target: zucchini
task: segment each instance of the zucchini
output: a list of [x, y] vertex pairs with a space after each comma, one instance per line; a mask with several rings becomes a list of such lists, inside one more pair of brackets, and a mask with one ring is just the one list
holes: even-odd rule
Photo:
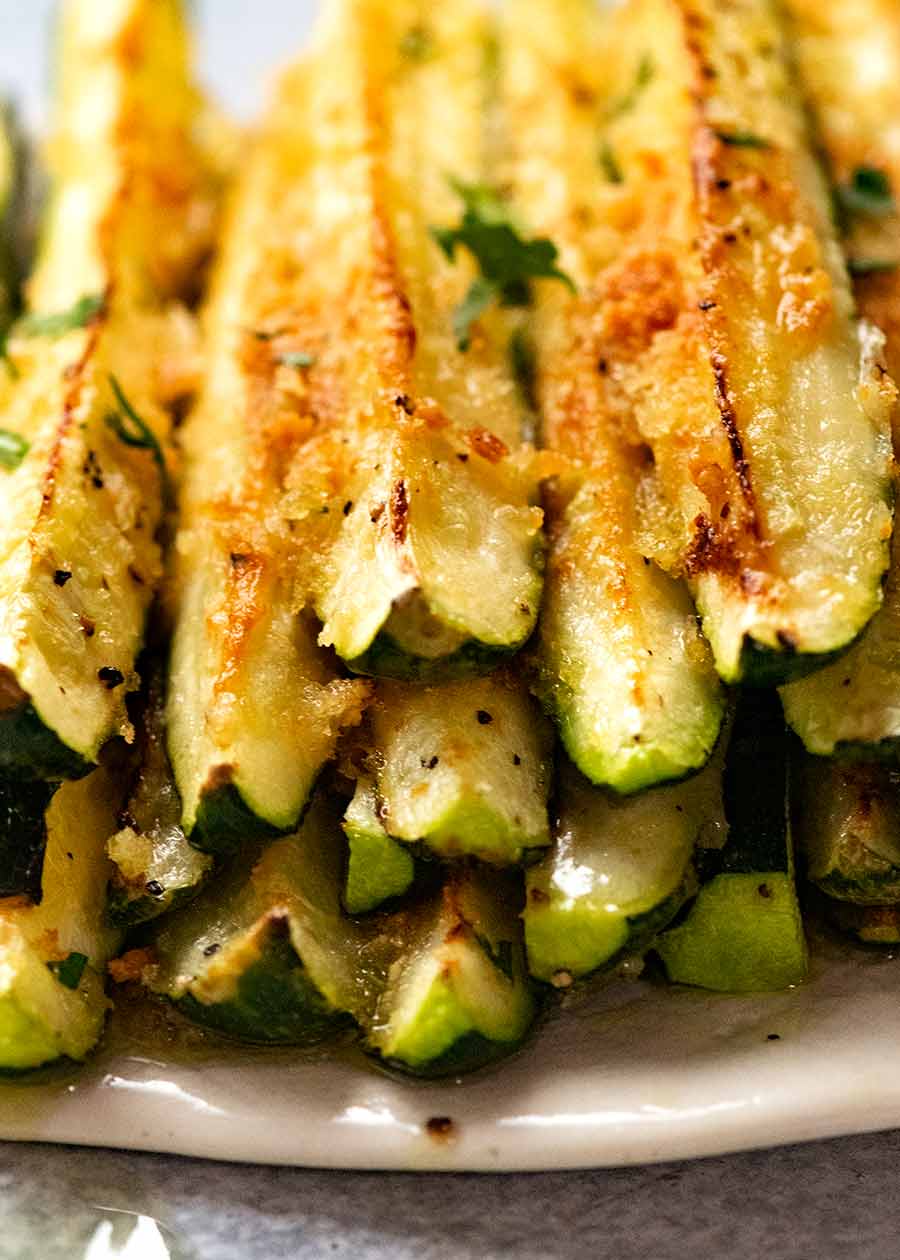
[[180, 433], [184, 464], [172, 600], [175, 624], [167, 689], [168, 748], [183, 805], [182, 825], [194, 846], [212, 853], [227, 852], [255, 837], [289, 833], [297, 824], [319, 770], [333, 753], [341, 728], [359, 721], [366, 685], [341, 680], [316, 644], [316, 633], [297, 593], [297, 558], [287, 521], [281, 516], [283, 467], [310, 421], [305, 369], [290, 365], [310, 342], [308, 320], [297, 310], [296, 283], [284, 259], [298, 229], [299, 194], [288, 196], [304, 169], [295, 77], [283, 82], [232, 202], [206, 314], [209, 369], [199, 398]]
[[800, 755], [794, 765], [793, 815], [799, 848], [805, 858], [807, 878], [831, 897], [864, 905], [900, 902], [900, 771], [884, 765], [869, 763], [846, 764]]
[[0, 100], [0, 347], [8, 329], [19, 308], [19, 287], [22, 277], [21, 238], [26, 176], [25, 167], [25, 148], [16, 113], [10, 103]]
[[138, 727], [138, 764], [116, 832], [107, 841], [107, 854], [112, 865], [107, 911], [111, 922], [127, 926], [149, 920], [192, 899], [213, 868], [213, 859], [190, 844], [181, 826], [181, 802], [175, 785], [165, 745], [164, 708], [160, 670], [151, 667], [142, 715]]
[[131, 734], [124, 698], [136, 686], [135, 657], [143, 637], [145, 616], [162, 569], [157, 532], [162, 517], [164, 453], [170, 423], [164, 404], [184, 389], [184, 349], [191, 344], [190, 323], [172, 302], [187, 290], [208, 243], [212, 195], [190, 134], [197, 103], [188, 76], [185, 29], [177, 0], [123, 0], [112, 12], [99, 0], [70, 0], [62, 7], [60, 89], [51, 162], [53, 188], [35, 273], [28, 286], [26, 312], [6, 343], [13, 370], [0, 385], [1, 426], [16, 444], [19, 465], [0, 474], [0, 768], [55, 780], [84, 774], [112, 736]]
[[541, 697], [555, 716], [568, 756], [591, 781], [628, 793], [686, 775], [703, 765], [714, 748], [724, 710], [724, 699], [686, 587], [646, 559], [640, 534], [639, 495], [647, 454], [631, 440], [622, 412], [625, 401], [618, 375], [625, 363], [605, 357], [612, 298], [603, 277], [612, 268], [623, 195], [597, 160], [597, 108], [588, 108], [575, 86], [600, 90], [606, 22], [593, 4], [535, 4], [524, 0], [507, 9], [504, 94], [514, 152], [512, 175], [516, 204], [528, 225], [551, 236], [578, 288], [575, 296], [559, 285], [539, 286], [530, 330], [536, 355], [532, 385], [540, 411], [541, 441], [566, 460], [569, 470], [544, 497], [549, 537], [548, 564], [537, 651]]
[[40, 780], [24, 782], [0, 776], [0, 898], [23, 896], [38, 904], [41, 899], [43, 862], [46, 842], [45, 814], [53, 794], [53, 787]]
[[380, 682], [371, 717], [379, 816], [388, 835], [408, 843], [418, 843], [442, 858], [474, 857], [497, 866], [524, 861], [550, 842], [547, 803], [551, 772], [551, 735], [520, 681], [512, 674], [498, 673], [491, 676], [416, 688], [398, 682]]
[[695, 856], [701, 887], [682, 921], [662, 935], [655, 946], [671, 981], [731, 992], [745, 992], [782, 989], [803, 982], [807, 968], [807, 951], [794, 880], [794, 864], [787, 810], [787, 740], [782, 716], [774, 693], [749, 691], [739, 700], [725, 763], [723, 792], [728, 830], [724, 845], [699, 847]]
[[361, 914], [376, 909], [384, 903], [407, 892], [413, 884], [416, 874], [415, 861], [410, 850], [387, 834], [377, 812], [378, 803], [373, 782], [364, 776], [357, 780], [354, 794], [345, 812], [342, 824], [348, 843], [347, 869], [343, 897], [344, 907], [349, 914]]
[[826, 902], [826, 913], [833, 923], [843, 931], [855, 937], [863, 944], [890, 946], [900, 944], [900, 907], [893, 905], [877, 906], [879, 905], [864, 906], [843, 901], [830, 901]]
[[[852, 269], [857, 268], [854, 285], [860, 312], [887, 334], [886, 359], [890, 372], [900, 374], [900, 161], [894, 139], [900, 100], [900, 31], [894, 6], [879, 0], [835, 0], [823, 9], [804, 0], [789, 0], [798, 69], [809, 98], [818, 139], [829, 164], [839, 222]], [[861, 638], [842, 658], [811, 678], [785, 687], [781, 694], [788, 721], [812, 754], [895, 758], [900, 748], [900, 538], [895, 535], [883, 604]], [[869, 265], [879, 260], [897, 265], [879, 269]]]
[[722, 806], [722, 759], [717, 753], [704, 770], [689, 780], [625, 798], [592, 785], [567, 761], [559, 766], [553, 846], [546, 857], [526, 871], [525, 939], [530, 973], [537, 979], [563, 988], [601, 969], [608, 970], [624, 957], [642, 954], [675, 916], [697, 887], [692, 860], [695, 844], [720, 842], [726, 830]]
[[103, 842], [112, 829], [119, 800], [118, 784], [102, 767], [82, 781], [63, 785], [55, 794], [46, 815], [47, 842], [43, 873], [43, 898], [38, 906], [19, 898], [0, 899], [0, 1070], [18, 1070], [36, 1067], [60, 1057], [81, 1059], [93, 1048], [100, 1036], [109, 1004], [104, 991], [105, 966], [119, 944], [120, 934], [105, 922], [104, 905], [108, 869]]
[[[474, 0], [436, 7], [421, 0], [335, 0], [327, 11], [297, 104], [313, 124], [302, 129], [292, 195], [294, 263], [301, 277], [298, 292], [316, 360], [305, 373], [316, 422], [314, 435], [300, 448], [292, 475], [296, 493], [294, 512], [312, 596], [323, 626], [319, 637], [358, 672], [420, 680], [485, 671], [526, 642], [535, 624], [542, 586], [541, 509], [536, 505], [539, 471], [531, 452], [517, 450], [525, 410], [507, 352], [509, 321], [502, 311], [489, 310], [476, 323], [467, 352], [457, 346], [453, 317], [474, 277], [466, 262], [453, 264], [430, 233], [459, 220], [463, 207], [450, 179], [475, 184], [490, 167], [491, 40], [489, 22]], [[427, 42], [428, 56], [410, 56], [410, 31]]]
[[522, 963], [521, 935], [513, 902], [503, 902], [476, 872], [460, 867], [437, 895], [401, 912], [353, 920], [341, 912], [342, 864], [338, 815], [332, 804], [317, 793], [299, 831], [253, 855], [248, 845], [224, 880], [213, 883], [194, 904], [161, 923], [155, 942], [156, 963], [145, 971], [145, 984], [174, 1001], [190, 1019], [245, 1041], [302, 1044], [316, 1042], [353, 1019], [362, 1028], [366, 1046], [398, 1066], [418, 1072], [462, 1070], [512, 1048], [525, 1034], [534, 1010]]
[[[610, 378], [617, 422], [629, 440], [652, 453], [641, 484], [642, 546], [647, 557], [688, 578], [719, 673], [727, 682], [779, 683], [818, 667], [853, 641], [880, 605], [891, 523], [889, 412], [894, 389], [883, 373], [881, 335], [855, 319], [847, 272], [831, 220], [829, 190], [812, 154], [802, 101], [790, 71], [783, 27], [772, 0], [742, 0], [724, 7], [709, 0], [641, 0], [614, 10], [606, 46], [577, 65], [559, 59], [559, 73], [597, 124], [595, 158], [614, 172], [606, 194], [612, 209], [600, 223], [594, 205], [582, 204], [585, 244], [600, 297], [593, 344], [598, 374]], [[538, 46], [555, 46], [546, 29], [559, 6], [547, 0], [524, 1], [518, 11]], [[578, 13], [589, 11], [588, 0], [565, 0]]]

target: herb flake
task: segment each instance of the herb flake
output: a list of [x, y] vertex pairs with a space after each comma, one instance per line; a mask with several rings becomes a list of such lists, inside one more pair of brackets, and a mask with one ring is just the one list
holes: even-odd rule
[[896, 206], [889, 177], [885, 172], [877, 168], [863, 165], [856, 168], [853, 172], [849, 183], [837, 185], [834, 190], [835, 197], [840, 207], [845, 213], [863, 215], [871, 217], [881, 217], [895, 212]]
[[612, 148], [608, 142], [604, 140], [600, 146], [598, 154], [598, 162], [608, 182], [612, 184], [620, 184], [624, 182], [623, 173]]
[[57, 338], [77, 329], [84, 328], [101, 312], [104, 306], [104, 297], [100, 295], [85, 295], [80, 298], [67, 310], [45, 314], [37, 313], [26, 314], [16, 324], [13, 331], [15, 335], [23, 337], [37, 337]]
[[107, 425], [126, 446], [150, 451], [157, 467], [161, 482], [166, 506], [171, 506], [173, 499], [173, 492], [163, 452], [158, 439], [150, 427], [140, 416], [127, 398], [117, 378], [110, 374], [109, 381], [119, 409], [106, 415], [105, 420]]
[[0, 466], [7, 471], [14, 471], [22, 462], [30, 447], [29, 442], [18, 434], [6, 429], [0, 429]]
[[494, 190], [482, 184], [470, 184], [454, 179], [450, 183], [463, 202], [464, 212], [459, 226], [451, 228], [431, 227], [431, 234], [448, 260], [454, 262], [458, 246], [467, 248], [478, 264], [481, 273], [472, 283], [465, 297], [454, 313], [454, 331], [459, 350], [465, 351], [470, 347], [472, 326], [493, 301], [505, 306], [528, 306], [531, 300], [531, 280], [539, 278], [557, 279], [575, 291], [572, 279], [556, 266], [558, 251], [548, 237], [525, 239], [511, 220], [508, 207]]
[[47, 964], [49, 969], [63, 986], [71, 990], [77, 990], [88, 962], [88, 958], [85, 954], [72, 951], [64, 960]]

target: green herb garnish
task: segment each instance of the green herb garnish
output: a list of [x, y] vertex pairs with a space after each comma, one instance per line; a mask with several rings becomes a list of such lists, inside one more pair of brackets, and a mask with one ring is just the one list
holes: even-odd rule
[[68, 310], [45, 314], [36, 313], [26, 314], [14, 326], [14, 334], [23, 337], [40, 337], [57, 338], [71, 331], [84, 327], [103, 310], [104, 297], [100, 295], [85, 295], [76, 301]]
[[159, 472], [165, 504], [168, 508], [173, 503], [173, 493], [163, 452], [158, 439], [152, 429], [140, 416], [127, 398], [116, 376], [110, 375], [109, 379], [118, 407], [118, 411], [107, 414], [105, 421], [107, 425], [126, 446], [150, 451]]
[[842, 210], [850, 214], [860, 214], [872, 217], [880, 217], [895, 212], [896, 206], [889, 178], [882, 170], [867, 166], [861, 166], [854, 169], [850, 182], [835, 187], [834, 194]]
[[430, 58], [433, 54], [433, 41], [430, 31], [423, 25], [415, 25], [408, 29], [401, 38], [399, 46], [401, 54], [410, 61], [422, 62]]
[[531, 300], [531, 280], [538, 278], [556, 279], [564, 283], [574, 292], [575, 287], [571, 279], [555, 265], [559, 252], [548, 238], [525, 239], [511, 220], [508, 207], [495, 191], [483, 185], [451, 180], [452, 186], [464, 203], [464, 213], [460, 225], [454, 228], [430, 228], [433, 237], [449, 261], [454, 262], [457, 245], [466, 247], [478, 263], [481, 275], [473, 281], [465, 297], [454, 313], [454, 330], [459, 350], [469, 349], [472, 325], [494, 300], [505, 306], [528, 306]]
[[601, 142], [598, 154], [598, 161], [608, 181], [614, 184], [620, 184], [624, 182], [624, 178], [621, 168], [609, 143], [605, 140]]
[[616, 118], [632, 109], [644, 88], [652, 81], [655, 73], [655, 66], [651, 55], [645, 53], [641, 58], [637, 67], [633, 83], [628, 92], [612, 104], [608, 112], [608, 118]]
[[299, 369], [306, 369], [314, 366], [317, 361], [317, 356], [309, 353], [300, 351], [301, 352], [288, 352], [277, 355], [277, 362], [283, 366]]
[[28, 451], [30, 446], [29, 442], [19, 435], [6, 429], [0, 429], [0, 467], [8, 471], [13, 471], [20, 465]]
[[729, 132], [716, 130], [715, 135], [720, 141], [728, 146], [759, 149], [766, 149], [770, 147], [769, 141], [753, 132], [740, 130]]
[[853, 276], [860, 277], [868, 275], [893, 271], [900, 266], [900, 260], [869, 258], [849, 258], [848, 263], [848, 271]]
[[72, 951], [63, 961], [46, 964], [62, 985], [71, 990], [77, 990], [88, 962], [88, 957], [82, 953]]

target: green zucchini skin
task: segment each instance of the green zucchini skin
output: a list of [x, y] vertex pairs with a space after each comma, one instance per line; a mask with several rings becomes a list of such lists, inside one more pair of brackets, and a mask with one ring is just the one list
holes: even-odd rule
[[489, 674], [520, 650], [522, 643], [497, 647], [470, 640], [449, 655], [432, 659], [412, 655], [404, 650], [387, 631], [381, 631], [365, 653], [347, 662], [348, 667], [354, 674], [424, 684], [455, 680]]
[[61, 741], [57, 734], [45, 725], [32, 704], [26, 701], [0, 717], [0, 772], [14, 772], [20, 778], [44, 779], [50, 782], [80, 779], [89, 773], [93, 767], [91, 763]]
[[409, 848], [392, 839], [383, 828], [377, 813], [377, 798], [370, 778], [357, 779], [354, 796], [345, 812], [342, 825], [347, 841], [348, 853], [343, 895], [343, 908], [351, 915], [368, 913], [394, 901], [410, 891], [423, 864], [416, 862]]
[[308, 978], [302, 963], [292, 946], [286, 924], [274, 917], [259, 957], [240, 977], [233, 998], [213, 1004], [202, 1003], [189, 993], [175, 1002], [176, 1008], [194, 1023], [243, 1042], [260, 1044], [305, 1046], [316, 1044], [341, 1028], [353, 1024], [348, 1016], [331, 1008]]
[[806, 877], [829, 897], [862, 905], [883, 905], [900, 903], [900, 770], [877, 762], [843, 763], [798, 752], [792, 764], [792, 801], [795, 830], [806, 865]]
[[807, 972], [807, 951], [794, 880], [793, 856], [787, 808], [787, 736], [775, 693], [747, 691], [740, 698], [726, 761], [723, 790], [728, 836], [722, 848], [699, 847], [694, 858], [702, 886], [682, 921], [661, 936], [655, 947], [671, 981], [727, 992], [750, 992], [783, 989], [802, 982]]
[[0, 102], [0, 200], [0, 338], [5, 333], [20, 309], [20, 286], [25, 270], [22, 254], [26, 177], [27, 148], [15, 109], [9, 102]]
[[755, 639], [749, 635], [744, 638], [740, 653], [739, 664], [734, 680], [745, 686], [760, 689], [767, 689], [784, 685], [800, 680], [826, 667], [851, 647], [858, 639], [858, 635], [834, 651], [819, 653], [794, 651], [786, 649], [776, 649]]
[[45, 815], [55, 788], [40, 780], [25, 782], [0, 776], [0, 897], [26, 896], [35, 904], [40, 903], [42, 892], [42, 872], [47, 835]]
[[255, 814], [246, 803], [236, 787], [229, 783], [204, 794], [198, 807], [194, 826], [190, 834], [190, 843], [200, 851], [216, 857], [226, 857], [236, 853], [248, 842], [278, 838], [291, 833], [295, 828], [280, 829]]

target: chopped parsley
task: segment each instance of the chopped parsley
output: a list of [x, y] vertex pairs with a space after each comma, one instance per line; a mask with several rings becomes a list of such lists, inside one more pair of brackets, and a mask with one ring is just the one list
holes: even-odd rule
[[841, 210], [849, 214], [860, 214], [872, 217], [880, 217], [895, 212], [896, 206], [889, 177], [880, 169], [868, 166], [859, 166], [854, 170], [849, 183], [836, 186], [834, 193]]
[[18, 321], [14, 328], [15, 335], [23, 337], [40, 337], [57, 338], [71, 331], [84, 327], [102, 311], [105, 298], [101, 295], [84, 295], [67, 310], [45, 314], [35, 313], [27, 314]]
[[639, 61], [631, 88], [610, 107], [608, 117], [616, 118], [630, 111], [634, 106], [643, 90], [653, 79], [655, 72], [655, 66], [651, 54], [645, 53]]
[[759, 149], [766, 149], [770, 147], [769, 141], [755, 133], [747, 130], [737, 130], [728, 132], [716, 130], [715, 135], [720, 141], [728, 146]]
[[418, 24], [409, 28], [401, 38], [399, 46], [402, 56], [413, 62], [422, 62], [428, 60], [434, 53], [433, 40], [430, 32], [426, 26]]
[[280, 365], [292, 368], [301, 369], [306, 369], [312, 367], [317, 361], [317, 356], [309, 353], [300, 351], [301, 352], [285, 352], [277, 356], [277, 361]]
[[525, 239], [511, 220], [508, 207], [494, 190], [484, 185], [451, 180], [452, 185], [464, 204], [463, 218], [457, 228], [430, 228], [433, 237], [449, 261], [454, 262], [457, 246], [468, 248], [478, 264], [481, 273], [472, 283], [465, 297], [454, 313], [454, 331], [459, 349], [465, 351], [469, 348], [472, 326], [493, 301], [505, 306], [528, 306], [531, 300], [531, 280], [538, 278], [556, 279], [564, 283], [574, 292], [575, 287], [571, 279], [556, 266], [558, 252], [553, 242], [544, 237]]
[[158, 470], [163, 491], [163, 496], [167, 507], [172, 505], [173, 493], [163, 452], [158, 439], [150, 427], [140, 416], [127, 398], [116, 376], [110, 375], [109, 379], [119, 410], [107, 414], [105, 421], [107, 425], [125, 445], [135, 448], [147, 450], [151, 453]]
[[609, 183], [620, 184], [624, 182], [623, 174], [614, 152], [608, 142], [604, 140], [601, 144], [598, 153], [598, 161]]
[[892, 259], [862, 258], [849, 258], [848, 263], [848, 270], [852, 276], [859, 277], [880, 273], [890, 272], [900, 267], [900, 260]]
[[80, 983], [89, 958], [85, 954], [77, 952], [71, 952], [63, 961], [46, 964], [62, 985], [71, 990], [76, 990]]
[[0, 466], [7, 471], [13, 471], [19, 466], [29, 450], [30, 443], [21, 436], [11, 431], [4, 429], [0, 429]]

